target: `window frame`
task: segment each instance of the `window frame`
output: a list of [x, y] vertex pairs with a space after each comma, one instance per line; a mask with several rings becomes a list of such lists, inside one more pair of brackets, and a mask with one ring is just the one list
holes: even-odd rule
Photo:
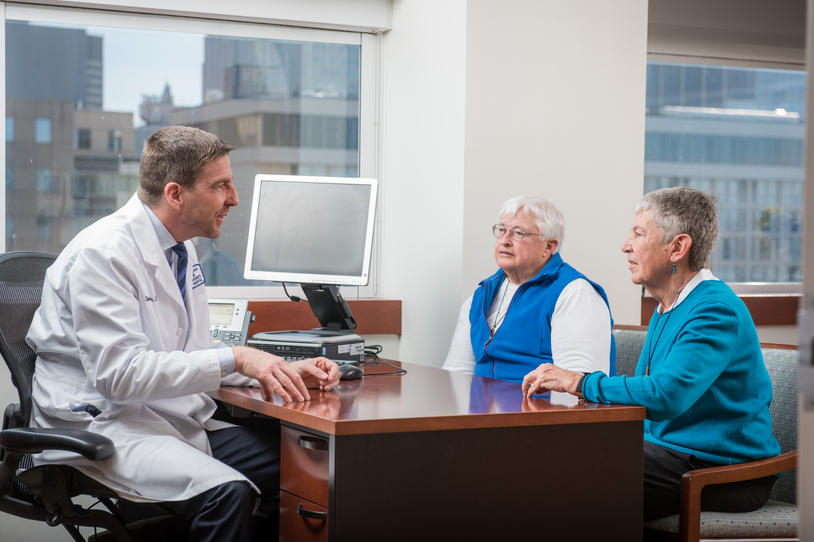
[[[124, 11], [118, 6], [110, 6], [111, 10], [49, 5], [27, 5], [1, 2], [2, 22], [0, 29], [0, 71], [6, 72], [5, 23], [9, 20], [22, 20], [66, 25], [116, 27], [137, 30], [236, 36], [251, 38], [288, 40], [354, 45], [360, 46], [360, 74], [358, 131], [359, 143], [359, 177], [379, 177], [379, 94], [380, 90], [379, 71], [379, 52], [380, 46], [378, 29], [329, 29], [294, 26], [258, 21], [245, 22], [226, 19], [215, 19], [202, 13], [176, 14]], [[210, 286], [207, 290], [209, 297], [264, 298], [285, 298], [282, 285], [265, 286]], [[374, 244], [370, 269], [370, 283], [365, 287], [342, 287], [343, 296], [350, 299], [375, 297], [380, 285], [380, 236], [374, 233]], [[6, 94], [4, 86], [0, 91], [0, 111], [5, 118]], [[6, 217], [6, 193], [3, 189], [0, 199], [1, 216]], [[0, 220], [0, 235], [5, 240], [6, 220]], [[381, 228], [380, 212], [376, 214], [375, 231]], [[0, 152], [0, 160], [6, 164], [6, 151], [4, 145]], [[296, 295], [300, 287], [288, 286], [289, 293]], [[249, 201], [251, 194], [246, 194], [243, 201]]]

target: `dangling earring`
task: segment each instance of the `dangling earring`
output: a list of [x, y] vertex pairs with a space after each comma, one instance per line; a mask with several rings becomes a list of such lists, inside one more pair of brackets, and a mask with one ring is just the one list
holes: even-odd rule
[[674, 263], [673, 262], [672, 270], [672, 274], [677, 274], [676, 264]]

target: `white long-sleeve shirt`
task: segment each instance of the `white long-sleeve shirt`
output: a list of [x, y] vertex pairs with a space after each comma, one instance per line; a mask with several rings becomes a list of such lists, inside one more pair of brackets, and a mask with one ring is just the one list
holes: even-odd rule
[[[609, 371], [611, 330], [609, 309], [603, 300], [587, 280], [579, 278], [568, 284], [562, 291], [556, 303], [551, 323], [551, 345], [554, 364], [561, 368], [577, 372]], [[472, 300], [472, 295], [461, 306], [457, 323], [443, 369], [473, 374], [475, 369], [475, 358], [470, 339], [470, 327], [469, 316]], [[509, 288], [505, 300], [499, 290], [492, 303], [487, 320], [491, 323], [497, 318], [502, 319], [500, 314], [508, 305], [518, 286], [506, 282], [501, 288]], [[501, 299], [503, 307], [499, 310]]]

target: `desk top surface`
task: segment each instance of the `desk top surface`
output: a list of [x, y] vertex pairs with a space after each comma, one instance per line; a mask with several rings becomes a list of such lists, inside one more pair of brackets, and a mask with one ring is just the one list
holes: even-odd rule
[[376, 374], [394, 371], [387, 365], [375, 363], [365, 365], [365, 379], [341, 382], [337, 389], [328, 393], [310, 389], [310, 401], [282, 403], [278, 396], [271, 402], [265, 401], [259, 388], [225, 387], [211, 394], [214, 398], [235, 406], [329, 434], [337, 435], [503, 427], [576, 423], [599, 423], [644, 420], [645, 407], [621, 405], [609, 405], [580, 402], [573, 395], [550, 392], [530, 399], [524, 398], [519, 384], [447, 371], [431, 367], [403, 363], [406, 374]]

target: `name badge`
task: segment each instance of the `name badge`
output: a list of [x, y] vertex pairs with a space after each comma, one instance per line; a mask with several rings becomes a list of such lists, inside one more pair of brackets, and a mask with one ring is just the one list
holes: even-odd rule
[[192, 268], [192, 276], [191, 280], [192, 284], [192, 288], [195, 289], [205, 284], [205, 279], [202, 268], [200, 264], [195, 264]]

